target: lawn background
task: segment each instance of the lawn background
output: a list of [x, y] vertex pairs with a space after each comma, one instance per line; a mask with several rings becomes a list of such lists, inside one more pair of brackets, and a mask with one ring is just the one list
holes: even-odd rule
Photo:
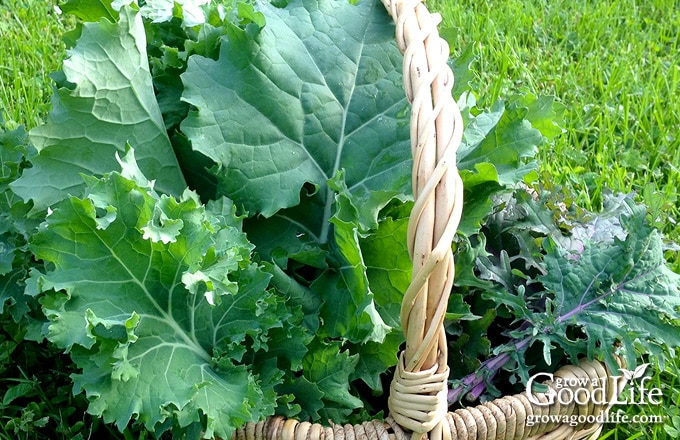
[[[650, 207], [650, 218], [668, 238], [667, 259], [673, 270], [680, 273], [678, 250], [671, 244], [680, 242], [680, 91], [680, 1], [670, 0], [551, 0], [454, 1], [431, 0], [428, 8], [442, 14], [441, 34], [450, 42], [454, 56], [470, 46], [478, 58], [473, 64], [472, 88], [484, 107], [505, 96], [515, 92], [554, 95], [565, 105], [565, 133], [540, 152], [540, 180], [555, 190], [564, 190], [578, 206], [599, 210], [604, 191], [633, 192]], [[24, 0], [0, 0], [0, 113], [9, 129], [24, 125], [29, 129], [41, 123], [49, 110], [50, 73], [58, 69], [66, 52], [60, 36], [71, 24], [57, 13], [54, 1]], [[1, 381], [12, 380], [36, 387], [35, 404], [18, 415], [0, 411], [0, 438], [16, 438], [6, 429], [8, 420], [22, 419], [29, 427], [43, 422], [57, 425], [66, 439], [97, 430], [98, 421], [76, 413], [83, 400], [62, 395], [69, 389], [65, 371], [46, 370], [43, 377], [31, 369], [11, 378], [0, 378], [0, 391], [6, 387]], [[653, 385], [663, 389], [665, 404], [659, 407], [626, 407], [628, 414], [668, 414], [665, 425], [627, 425], [605, 426], [602, 439], [651, 439], [672, 438], [673, 428], [680, 429], [679, 359], [653, 371]], [[41, 346], [32, 358], [37, 363], [41, 357], [57, 356]], [[125, 432], [124, 438], [146, 438], [146, 433]], [[46, 376], [52, 379], [52, 384], [44, 384]], [[106, 430], [112, 438], [116, 432]]]

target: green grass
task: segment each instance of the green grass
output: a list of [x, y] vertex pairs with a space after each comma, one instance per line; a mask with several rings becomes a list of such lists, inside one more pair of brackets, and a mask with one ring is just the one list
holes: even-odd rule
[[[482, 106], [515, 92], [555, 95], [566, 106], [564, 134], [539, 152], [542, 181], [568, 188], [577, 204], [589, 210], [600, 210], [604, 191], [635, 193], [650, 206], [650, 216], [671, 242], [680, 243], [680, 44], [680, 2], [672, 0], [535, 0], [464, 1], [428, 0], [429, 9], [442, 13], [441, 33], [449, 40], [454, 55], [472, 44], [478, 58], [474, 66], [473, 88]], [[671, 362], [663, 368], [650, 358], [653, 385], [663, 390], [663, 405], [616, 407], [630, 416], [662, 415], [667, 418], [664, 424], [618, 424], [605, 426], [600, 439], [618, 440], [679, 438], [680, 434], [680, 359], [669, 351], [663, 356]], [[673, 269], [680, 273], [680, 259], [676, 250], [668, 249], [666, 256]]]
[[43, 120], [49, 109], [49, 97], [51, 93], [49, 74], [59, 68], [64, 55], [64, 45], [60, 42], [64, 28], [54, 8], [55, 1], [0, 0], [0, 76], [0, 112], [3, 116], [8, 127], [13, 128], [19, 125], [25, 125], [29, 128], [36, 126]]
[[[465, 1], [433, 0], [429, 4], [431, 10], [440, 12], [443, 16], [442, 33], [450, 42], [454, 54], [473, 44], [478, 58], [474, 66], [475, 74], [473, 90], [478, 91], [481, 104], [489, 104], [501, 97], [517, 92], [556, 95], [565, 106], [566, 132], [552, 144], [540, 152], [542, 179], [568, 187], [573, 193], [577, 204], [588, 209], [600, 209], [603, 191], [635, 192], [650, 205], [657, 224], [671, 242], [680, 242], [680, 79], [680, 0], [631, 0], [599, 1], [543, 0]], [[680, 261], [676, 252], [668, 251], [667, 256], [676, 272], [680, 272]]]

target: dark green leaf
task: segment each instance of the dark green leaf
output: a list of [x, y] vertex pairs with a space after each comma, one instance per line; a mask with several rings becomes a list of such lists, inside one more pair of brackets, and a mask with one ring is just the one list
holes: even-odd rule
[[393, 29], [384, 10], [379, 3], [361, 2], [354, 7], [347, 2], [312, 1], [291, 1], [284, 10], [263, 3], [260, 10], [267, 16], [267, 24], [255, 38], [235, 28], [222, 44], [219, 61], [193, 56], [183, 77], [185, 88], [184, 99], [197, 108], [181, 126], [195, 148], [220, 165], [215, 170], [221, 190], [252, 214], [261, 213], [268, 217], [283, 208], [298, 205], [303, 184], [310, 184], [317, 188], [313, 196], [322, 209], [303, 224], [321, 225], [313, 231], [322, 243], [329, 239], [328, 222], [334, 197], [325, 183], [344, 167], [349, 191], [362, 202], [361, 224], [374, 224], [377, 211], [392, 198], [408, 192], [410, 165], [406, 116], [397, 117], [406, 106], [400, 76], [401, 56], [393, 42]]

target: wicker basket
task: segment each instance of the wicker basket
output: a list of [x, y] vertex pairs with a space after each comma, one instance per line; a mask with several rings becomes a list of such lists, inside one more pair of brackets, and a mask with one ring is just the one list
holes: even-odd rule
[[565, 384], [600, 384], [608, 403], [624, 385], [618, 375], [614, 376], [599, 361], [583, 362], [577, 366], [566, 366], [554, 373], [554, 380], [545, 383], [548, 391], [527, 393], [502, 398], [475, 407], [448, 412], [447, 393], [448, 370], [446, 337], [443, 324], [455, 270], [451, 244], [461, 218], [463, 189], [456, 165], [456, 152], [462, 140], [463, 126], [461, 114], [451, 92], [455, 80], [448, 64], [449, 46], [438, 34], [439, 15], [429, 13], [419, 0], [381, 0], [396, 24], [397, 44], [403, 55], [404, 89], [411, 106], [411, 147], [413, 158], [413, 191], [415, 202], [409, 221], [408, 246], [413, 265], [412, 281], [404, 296], [401, 311], [401, 321], [406, 341], [405, 350], [401, 353], [391, 386], [388, 404], [391, 415], [384, 420], [372, 420], [359, 425], [323, 425], [276, 417], [242, 427], [232, 436], [236, 440], [290, 440], [419, 439], [426, 436], [432, 439], [565, 439], [596, 438], [601, 430], [601, 420], [609, 409], [607, 404], [560, 404], [553, 398]]

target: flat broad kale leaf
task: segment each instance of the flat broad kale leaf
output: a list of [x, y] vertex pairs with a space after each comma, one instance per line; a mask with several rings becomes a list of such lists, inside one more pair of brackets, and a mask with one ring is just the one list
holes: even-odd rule
[[87, 178], [88, 191], [85, 198], [70, 197], [55, 206], [31, 244], [32, 252], [53, 266], [38, 281], [46, 295], [41, 300], [45, 313], [51, 321], [48, 338], [60, 347], [68, 350], [82, 373], [75, 375], [75, 388], [84, 390], [90, 401], [89, 411], [122, 429], [135, 416], [158, 435], [175, 421], [182, 427], [197, 423], [201, 414], [207, 419], [206, 434], [229, 438], [235, 427], [273, 413], [275, 401], [273, 387], [281, 378], [280, 374], [270, 375], [267, 383], [261, 382], [244, 365], [238, 365], [246, 348], [256, 352], [267, 349], [267, 330], [287, 326], [300, 326], [300, 322], [288, 322], [291, 315], [281, 299], [268, 290], [269, 275], [250, 262], [251, 245], [242, 232], [232, 204], [224, 200], [203, 206], [195, 193], [187, 191], [179, 198], [157, 194], [143, 176], [130, 153], [122, 160], [123, 172]]
[[33, 166], [12, 184], [12, 190], [26, 200], [32, 199], [37, 209], [44, 209], [70, 194], [79, 195], [85, 189], [80, 174], [99, 176], [116, 168], [114, 153], [124, 151], [127, 143], [135, 147], [141, 170], [156, 182], [156, 189], [167, 194], [180, 195], [186, 185], [170, 143], [154, 92], [147, 58], [144, 26], [138, 13], [127, 7], [121, 10], [119, 22], [112, 23], [104, 19], [96, 23], [85, 23], [82, 28], [82, 34], [63, 65], [63, 78], [58, 80], [59, 90], [53, 95], [53, 109], [46, 124], [32, 130], [29, 137], [40, 154], [30, 158]]
[[258, 6], [266, 18], [266, 26], [254, 34], [232, 26], [222, 42], [218, 60], [192, 55], [182, 79], [185, 87], [183, 99], [196, 107], [180, 125], [195, 150], [213, 160], [219, 193], [226, 194], [250, 215], [262, 214], [246, 224], [262, 259], [276, 262], [286, 270], [291, 259], [321, 270], [305, 281], [322, 300], [322, 335], [359, 342], [365, 340], [382, 341], [388, 329], [374, 306], [359, 245], [359, 236], [377, 224], [378, 211], [394, 198], [405, 199], [410, 190], [410, 156], [407, 111], [400, 70], [402, 58], [394, 42], [394, 25], [379, 3], [368, 2], [292, 1], [283, 9], [264, 3]]
[[315, 210], [305, 221], [322, 243], [328, 241], [333, 193], [326, 183], [344, 168], [349, 192], [361, 201], [362, 224], [374, 224], [377, 211], [392, 198], [409, 192], [410, 180], [407, 105], [401, 84], [401, 56], [394, 43], [394, 28], [382, 5], [376, 2], [360, 2], [356, 5], [340, 1], [293, 0], [283, 10], [262, 2], [258, 7], [266, 17], [266, 26], [254, 36], [234, 27], [223, 41], [218, 61], [193, 55], [182, 78], [185, 85], [184, 99], [197, 108], [180, 126], [195, 148], [218, 164], [212, 171], [217, 176], [220, 190], [251, 214], [260, 213], [267, 217], [300, 203], [300, 192], [305, 184], [312, 188]]

